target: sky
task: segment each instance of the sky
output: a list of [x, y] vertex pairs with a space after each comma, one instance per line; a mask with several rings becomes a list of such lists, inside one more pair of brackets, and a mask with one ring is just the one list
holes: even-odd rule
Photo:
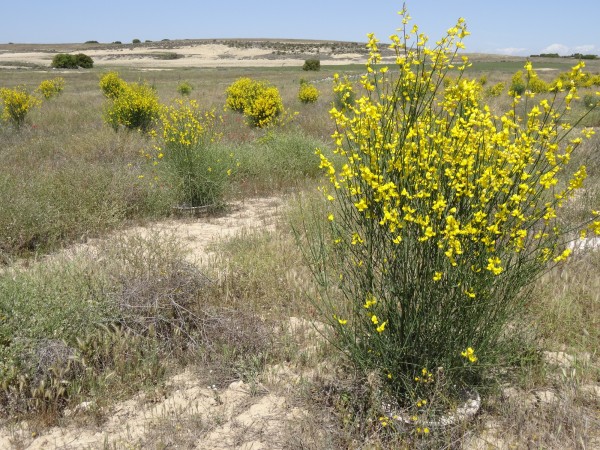
[[[214, 0], [210, 1], [174, 0], [105, 0], [92, 2], [83, 0], [0, 0], [0, 43], [75, 43], [93, 40], [104, 42], [121, 41], [125, 44], [133, 40], [249, 38], [311, 39], [365, 42], [367, 33], [374, 32], [383, 43], [401, 25], [397, 11], [402, 9], [402, 1], [380, 0]], [[531, 54], [550, 53], [569, 55], [573, 53], [600, 54], [600, 0], [505, 0], [501, 2], [478, 0], [407, 0], [406, 5], [414, 23], [435, 42], [460, 16], [465, 18], [471, 35], [465, 40], [466, 51], [526, 56]]]

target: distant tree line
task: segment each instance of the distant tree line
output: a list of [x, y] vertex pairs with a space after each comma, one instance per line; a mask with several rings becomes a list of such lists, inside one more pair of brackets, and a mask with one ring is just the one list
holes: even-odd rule
[[592, 60], [597, 59], [600, 57], [598, 55], [592, 54], [586, 54], [576, 53], [566, 56], [562, 56], [562, 57], [557, 53], [542, 53], [540, 54], [533, 54], [529, 56], [532, 57], [536, 57], [559, 58], [568, 58], [581, 59]]

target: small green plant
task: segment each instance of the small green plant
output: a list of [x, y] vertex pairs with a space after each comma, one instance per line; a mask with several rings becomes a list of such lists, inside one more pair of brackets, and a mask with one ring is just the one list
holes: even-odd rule
[[58, 77], [51, 80], [46, 80], [42, 81], [36, 90], [38, 92], [46, 99], [50, 99], [59, 95], [63, 91], [65, 82], [63, 77]]
[[6, 88], [0, 88], [0, 99], [3, 103], [3, 109], [2, 116], [3, 120], [13, 123], [16, 127], [20, 127], [24, 123], [27, 113], [33, 108], [40, 105], [41, 101], [36, 97], [30, 94], [24, 86], [18, 86], [12, 89]]
[[309, 103], [314, 103], [318, 100], [319, 92], [317, 88], [312, 84], [305, 82], [301, 82], [299, 90], [298, 97], [301, 102], [306, 104]]
[[141, 40], [136, 38], [132, 40], [132, 44], [140, 44], [141, 42]]
[[192, 85], [188, 82], [186, 81], [182, 81], [177, 87], [177, 91], [180, 95], [185, 96], [189, 96], [191, 93], [193, 89]]
[[599, 103], [598, 96], [597, 96], [593, 94], [585, 94], [582, 98], [583, 104], [589, 109], [595, 108], [598, 104]]
[[523, 80], [523, 72], [519, 70], [513, 76], [511, 80], [511, 85], [509, 89], [509, 93], [514, 96], [521, 96], [525, 92], [526, 86]]
[[306, 59], [303, 65], [303, 70], [306, 71], [319, 71], [321, 67], [321, 65], [320, 60], [316, 59]]
[[94, 65], [93, 59], [89, 56], [82, 53], [80, 53], [75, 55], [75, 60], [78, 67], [85, 69], [89, 69], [93, 68], [93, 63]]
[[162, 52], [164, 53], [159, 53], [153, 54], [153, 57], [160, 60], [173, 60], [183, 58], [184, 56], [180, 54], [173, 52]]

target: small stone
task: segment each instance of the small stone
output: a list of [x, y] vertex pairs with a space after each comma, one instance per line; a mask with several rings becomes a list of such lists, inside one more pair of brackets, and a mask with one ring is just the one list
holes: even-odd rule
[[548, 365], [556, 366], [564, 368], [568, 368], [572, 366], [575, 360], [575, 357], [571, 355], [564, 352], [557, 352], [543, 351], [543, 358]]
[[559, 398], [554, 392], [547, 390], [543, 391], [539, 391], [534, 394], [540, 404], [547, 405], [553, 404], [559, 402]]
[[589, 385], [584, 385], [580, 387], [580, 391], [583, 393], [592, 397], [600, 398], [600, 385], [588, 384]]
[[510, 386], [502, 389], [502, 397], [506, 399], [511, 400], [515, 399], [518, 397], [522, 396], [522, 394], [517, 388]]

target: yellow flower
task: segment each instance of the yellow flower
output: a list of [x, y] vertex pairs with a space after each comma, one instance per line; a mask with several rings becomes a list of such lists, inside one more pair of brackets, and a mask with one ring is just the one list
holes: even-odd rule
[[380, 324], [381, 325], [377, 327], [376, 330], [378, 333], [382, 333], [384, 331], [387, 324], [387, 321], [384, 321], [384, 322]]
[[488, 258], [488, 264], [486, 268], [488, 270], [495, 274], [493, 275], [498, 275], [503, 272], [503, 268], [499, 265], [501, 264], [501, 260], [497, 257], [491, 257], [493, 258]]
[[438, 271], [439, 272], [435, 272], [433, 278], [434, 281], [438, 281], [442, 279], [443, 273]]
[[475, 356], [475, 352], [473, 348], [469, 347], [467, 349], [462, 352], [461, 351], [461, 356], [462, 356], [467, 359], [472, 363], [474, 363], [479, 359]]
[[370, 307], [375, 305], [377, 304], [377, 300], [372, 294], [368, 294], [366, 300], [365, 304], [362, 306], [366, 309], [369, 309]]
[[334, 314], [333, 317], [336, 321], [337, 320], [340, 325], [345, 325], [347, 324], [347, 320], [346, 319], [342, 319], [338, 317], [338, 316]]

